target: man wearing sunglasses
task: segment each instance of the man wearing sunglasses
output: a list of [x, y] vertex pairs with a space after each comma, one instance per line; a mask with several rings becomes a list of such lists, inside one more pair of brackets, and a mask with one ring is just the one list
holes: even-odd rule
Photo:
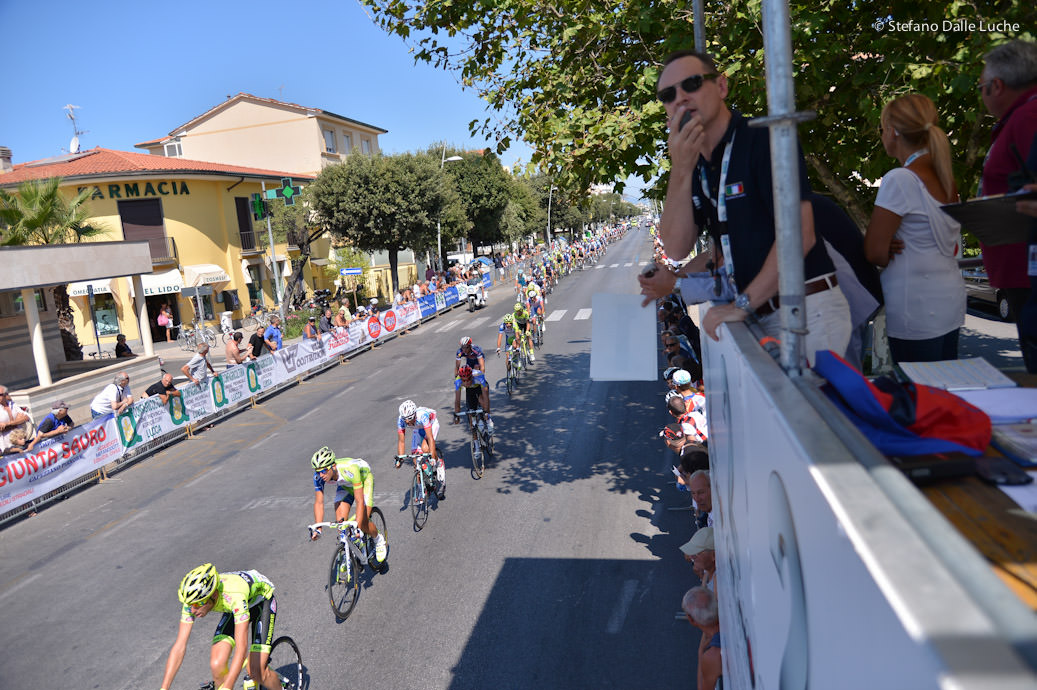
[[[667, 57], [656, 88], [668, 116], [671, 169], [664, 210], [660, 223], [660, 237], [670, 258], [686, 258], [701, 233], [707, 234], [732, 275], [737, 293], [734, 303], [714, 305], [704, 316], [701, 328], [716, 341], [720, 323], [742, 321], [753, 312], [766, 334], [780, 337], [777, 266], [769, 135], [768, 128], [748, 128], [748, 120], [725, 104], [728, 93], [727, 75], [719, 73], [711, 56], [682, 50]], [[799, 155], [801, 214], [805, 262], [807, 330], [805, 354], [810, 361], [818, 349], [844, 352], [850, 336], [849, 309], [834, 274], [835, 269], [822, 244], [815, 239], [805, 160]], [[655, 300], [681, 288], [674, 275], [666, 270], [645, 271], [639, 279], [643, 294]]]

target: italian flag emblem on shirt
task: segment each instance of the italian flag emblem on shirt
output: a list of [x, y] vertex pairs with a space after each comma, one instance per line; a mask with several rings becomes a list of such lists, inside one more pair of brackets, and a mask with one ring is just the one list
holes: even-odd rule
[[744, 185], [739, 182], [726, 185], [725, 190], [725, 196], [736, 196], [744, 194]]

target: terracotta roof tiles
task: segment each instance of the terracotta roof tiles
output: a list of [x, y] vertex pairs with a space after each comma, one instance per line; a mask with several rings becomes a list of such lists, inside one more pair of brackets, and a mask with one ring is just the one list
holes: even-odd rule
[[142, 153], [118, 151], [99, 147], [84, 152], [13, 165], [13, 171], [0, 174], [0, 188], [30, 180], [60, 177], [67, 179], [144, 175], [158, 173], [236, 175], [270, 178], [290, 177], [302, 180], [312, 180], [312, 177], [288, 172], [260, 169], [242, 166], [174, 158]]

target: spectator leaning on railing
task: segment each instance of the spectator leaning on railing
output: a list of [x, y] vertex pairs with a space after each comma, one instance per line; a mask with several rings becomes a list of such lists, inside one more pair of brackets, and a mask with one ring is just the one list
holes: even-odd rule
[[206, 368], [215, 376], [215, 371], [208, 359], [209, 346], [205, 343], [200, 343], [197, 347], [195, 355], [182, 367], [182, 371], [192, 384], [201, 384], [207, 377]]
[[159, 397], [163, 404], [168, 404], [170, 397], [181, 397], [181, 392], [174, 387], [172, 374], [164, 373], [160, 380], [146, 389], [144, 397]]
[[28, 446], [28, 450], [32, 450], [39, 442], [47, 438], [63, 434], [74, 426], [74, 422], [68, 414], [68, 405], [63, 399], [52, 403], [51, 411], [40, 423], [36, 431], [35, 437]]
[[698, 669], [697, 690], [713, 690], [722, 673], [722, 647], [717, 600], [716, 596], [705, 587], [695, 587], [687, 591], [682, 600], [682, 608], [689, 622], [703, 632], [698, 651]]
[[91, 416], [95, 419], [110, 414], [119, 414], [133, 403], [133, 396], [129, 384], [130, 378], [128, 372], [122, 371], [115, 376], [112, 384], [108, 384], [92, 401], [90, 405]]
[[5, 451], [12, 443], [11, 436], [18, 428], [27, 433], [27, 424], [30, 420], [29, 415], [19, 407], [15, 405], [6, 386], [0, 386], [0, 452]]

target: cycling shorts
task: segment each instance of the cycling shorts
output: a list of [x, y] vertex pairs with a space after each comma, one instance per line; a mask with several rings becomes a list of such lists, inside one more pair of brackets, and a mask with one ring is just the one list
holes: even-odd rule
[[[249, 609], [249, 623], [251, 644], [248, 651], [261, 654], [270, 652], [274, 635], [274, 626], [276, 615], [276, 598], [272, 596], [256, 601]], [[214, 633], [213, 644], [228, 640], [233, 649], [235, 643], [234, 634], [234, 614], [226, 611], [222, 616]]]

